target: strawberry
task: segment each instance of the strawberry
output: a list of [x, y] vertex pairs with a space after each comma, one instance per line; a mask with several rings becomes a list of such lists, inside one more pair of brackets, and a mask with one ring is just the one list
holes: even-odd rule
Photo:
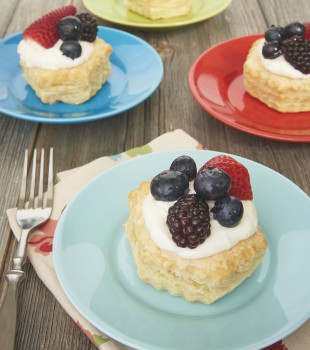
[[35, 41], [42, 46], [46, 48], [53, 47], [59, 39], [57, 32], [57, 25], [60, 20], [65, 17], [76, 14], [76, 8], [72, 5], [68, 5], [50, 12], [33, 22], [30, 26], [26, 28], [22, 34], [24, 39], [29, 38]]
[[306, 22], [308, 23], [303, 23], [303, 24], [305, 28], [305, 32], [304, 36], [306, 39], [310, 41], [310, 22]]
[[253, 194], [251, 189], [250, 178], [248, 171], [245, 166], [244, 166], [233, 158], [229, 156], [225, 155], [219, 155], [206, 162], [200, 169], [199, 172], [204, 169], [208, 167], [216, 167], [221, 169], [227, 173], [231, 180], [231, 187], [228, 193], [229, 196], [234, 196], [241, 200], [253, 200]]

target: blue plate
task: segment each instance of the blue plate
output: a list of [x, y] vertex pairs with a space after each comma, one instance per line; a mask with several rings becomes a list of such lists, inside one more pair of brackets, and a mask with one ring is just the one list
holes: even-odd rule
[[248, 168], [250, 175], [259, 222], [268, 241], [268, 247], [264, 259], [253, 275], [232, 292], [209, 306], [199, 303], [189, 303], [181, 297], [172, 296], [166, 291], [159, 291], [138, 279], [131, 250], [124, 233], [123, 225], [128, 217], [126, 199], [130, 191], [138, 187], [141, 182], [169, 167], [173, 159], [182, 154], [193, 156], [199, 168], [207, 160], [220, 153], [208, 151], [171, 151], [139, 157], [119, 165], [101, 174], [82, 189], [68, 205], [59, 220], [54, 239], [54, 259], [57, 275], [65, 292], [77, 310], [97, 328], [111, 337], [136, 349], [161, 350], [230, 350], [261, 349], [283, 338], [303, 324], [310, 317], [310, 282], [309, 278], [310, 262], [310, 198], [296, 185], [275, 171], [252, 161], [239, 157], [234, 157]]
[[113, 116], [134, 107], [150, 96], [157, 88], [163, 78], [163, 63], [155, 49], [142, 39], [123, 31], [99, 26], [98, 35], [114, 48], [110, 58], [112, 66], [111, 75], [100, 91], [91, 100], [79, 105], [66, 104], [61, 102], [51, 105], [42, 103], [33, 90], [22, 77], [23, 72], [19, 64], [19, 56], [17, 52], [17, 46], [22, 38], [21, 32], [0, 41], [0, 112], [18, 118], [37, 122], [52, 123], [71, 123], [84, 122]]

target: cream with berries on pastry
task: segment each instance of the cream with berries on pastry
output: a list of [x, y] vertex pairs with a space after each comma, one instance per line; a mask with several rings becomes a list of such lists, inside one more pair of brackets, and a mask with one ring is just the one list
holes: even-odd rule
[[128, 197], [129, 217], [125, 225], [125, 231], [132, 249], [139, 277], [159, 290], [166, 289], [173, 295], [183, 296], [188, 301], [210, 304], [230, 292], [252, 274], [261, 261], [266, 251], [267, 243], [258, 224], [248, 170], [233, 158], [224, 155], [212, 158], [197, 173], [195, 161], [187, 156], [178, 157], [168, 170], [162, 172], [149, 181], [142, 182], [138, 189], [131, 191]]
[[153, 20], [160, 19], [177, 17], [187, 15], [190, 13], [192, 6], [192, 0], [126, 0], [125, 4], [128, 9], [145, 17], [149, 18]]
[[43, 103], [53, 104], [59, 101], [70, 104], [80, 104], [87, 101], [99, 91], [110, 75], [111, 71], [110, 56], [113, 48], [97, 35], [98, 28], [95, 18], [87, 13], [76, 14], [76, 8], [71, 5], [50, 12], [34, 22], [22, 33], [23, 39], [18, 46], [18, 52], [20, 56], [20, 64], [24, 72], [23, 76]]
[[284, 27], [272, 26], [266, 30], [264, 38], [254, 42], [249, 52], [244, 65], [244, 82], [245, 90], [251, 95], [264, 103], [271, 108], [281, 112], [297, 112], [310, 111], [310, 25], [306, 23], [293, 22]]

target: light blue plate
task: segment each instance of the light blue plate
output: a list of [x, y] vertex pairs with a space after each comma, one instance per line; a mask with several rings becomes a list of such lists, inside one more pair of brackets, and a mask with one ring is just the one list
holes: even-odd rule
[[262, 262], [253, 275], [232, 292], [210, 306], [199, 303], [189, 303], [181, 297], [172, 296], [166, 291], [159, 291], [138, 279], [131, 250], [124, 233], [123, 225], [128, 217], [126, 199], [130, 191], [138, 187], [142, 181], [150, 178], [169, 166], [177, 156], [184, 154], [194, 157], [199, 168], [207, 160], [220, 153], [208, 151], [173, 151], [142, 156], [119, 165], [101, 174], [81, 190], [69, 204], [59, 220], [54, 239], [54, 258], [57, 275], [65, 292], [77, 310], [97, 328], [111, 337], [136, 349], [159, 350], [230, 350], [261, 349], [283, 338], [303, 324], [310, 315], [310, 198], [297, 186], [277, 172], [247, 159], [235, 157], [249, 169], [260, 226], [268, 241], [268, 249]]
[[19, 56], [17, 52], [17, 46], [22, 38], [21, 33], [6, 38], [0, 41], [0, 112], [18, 118], [37, 122], [52, 123], [73, 123], [90, 121], [116, 115], [136, 106], [150, 96], [157, 88], [163, 78], [163, 63], [155, 49], [142, 39], [123, 31], [105, 27], [99, 27], [98, 36], [103, 39], [113, 47], [113, 51], [110, 57], [112, 68], [110, 77], [99, 92], [87, 102], [79, 105], [65, 104], [61, 102], [51, 105], [42, 103], [33, 90], [22, 77], [23, 72], [19, 65]]

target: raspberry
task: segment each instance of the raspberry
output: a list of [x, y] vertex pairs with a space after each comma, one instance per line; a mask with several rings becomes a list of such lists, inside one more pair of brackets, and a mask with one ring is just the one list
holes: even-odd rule
[[231, 182], [231, 187], [227, 195], [236, 197], [240, 200], [253, 200], [253, 195], [250, 182], [250, 177], [248, 171], [245, 166], [244, 166], [233, 158], [229, 156], [225, 155], [219, 155], [206, 162], [200, 169], [199, 172], [204, 169], [208, 167], [216, 167], [221, 169], [229, 175]]
[[174, 205], [169, 208], [167, 218], [167, 224], [173, 240], [178, 246], [183, 248], [187, 247], [192, 248], [196, 248], [199, 244], [203, 243], [210, 234], [210, 219], [209, 208], [207, 204], [195, 194], [189, 194], [179, 199]]
[[303, 23], [304, 27], [305, 27], [305, 31], [304, 38], [305, 38], [310, 41], [310, 22], [306, 22], [308, 23]]
[[308, 40], [303, 37], [297, 36], [293, 36], [293, 37], [282, 42], [281, 49], [285, 59], [296, 69], [305, 74], [310, 74], [310, 44], [309, 40]]
[[60, 20], [65, 17], [76, 14], [76, 8], [72, 5], [68, 5], [50, 12], [33, 22], [30, 26], [26, 28], [22, 34], [24, 39], [29, 38], [35, 41], [42, 46], [46, 48], [53, 47], [59, 39], [57, 31], [57, 25]]
[[89, 42], [93, 42], [96, 38], [98, 30], [98, 25], [96, 20], [91, 14], [87, 13], [82, 13], [75, 16], [79, 18], [82, 23], [83, 29], [83, 34], [81, 40], [87, 41]]

